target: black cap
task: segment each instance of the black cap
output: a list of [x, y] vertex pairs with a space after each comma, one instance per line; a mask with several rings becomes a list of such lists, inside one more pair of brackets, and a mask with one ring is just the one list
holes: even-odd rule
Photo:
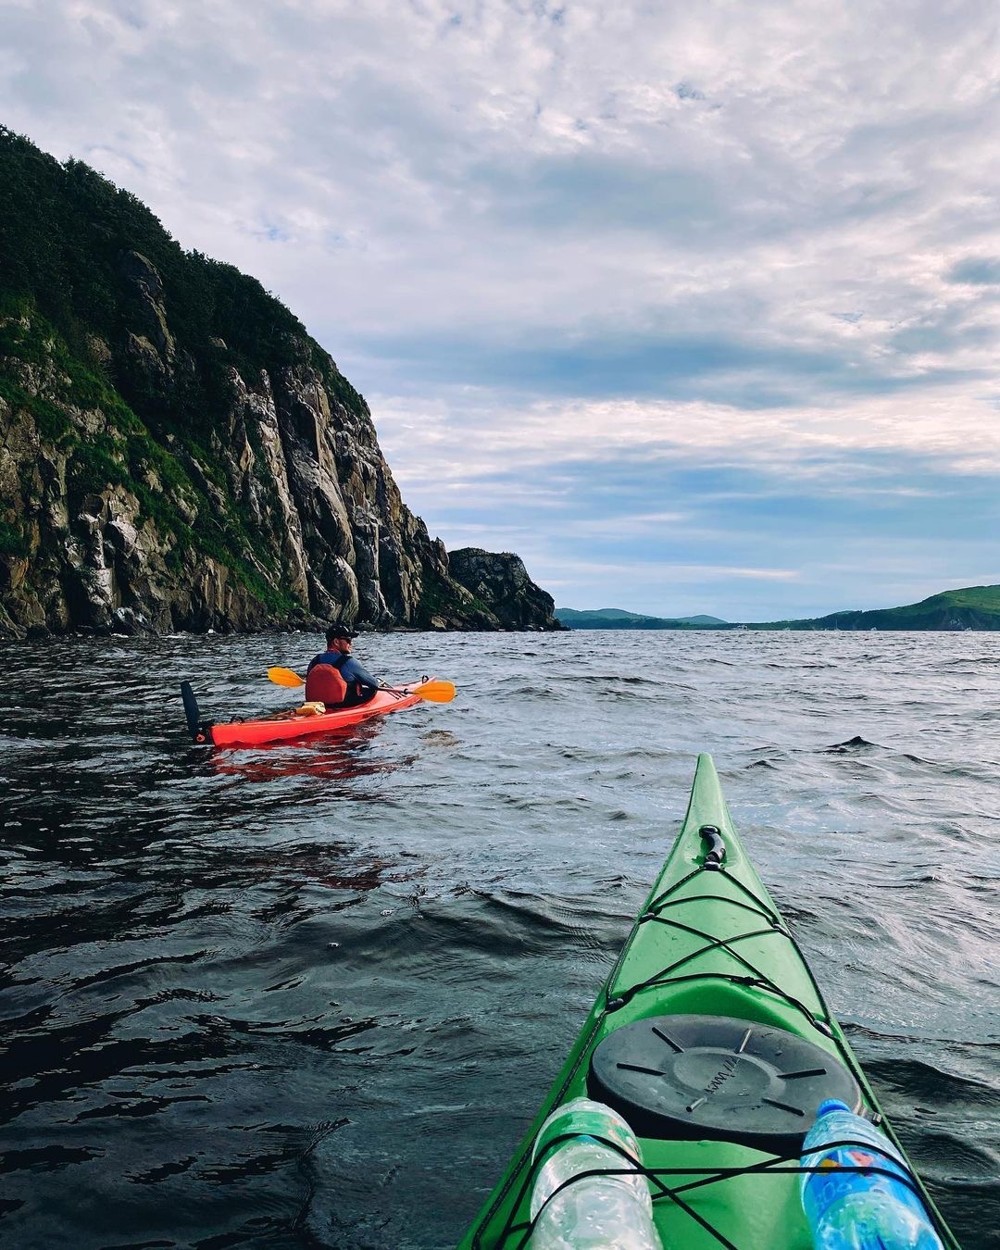
[[329, 626], [326, 631], [326, 638], [329, 643], [337, 639], [341, 639], [352, 640], [358, 636], [344, 621], [336, 621]]

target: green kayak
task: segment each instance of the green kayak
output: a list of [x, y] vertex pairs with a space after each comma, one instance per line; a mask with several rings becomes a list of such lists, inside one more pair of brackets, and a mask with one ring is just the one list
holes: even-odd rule
[[[803, 1139], [822, 1100], [836, 1097], [874, 1121], [900, 1146], [839, 1026], [829, 1010], [807, 964], [736, 836], [710, 755], [701, 755], [681, 832], [565, 1064], [507, 1170], [462, 1243], [463, 1250], [526, 1247], [530, 1238], [529, 1199], [534, 1177], [531, 1148], [543, 1122], [555, 1107], [584, 1094], [611, 1106], [627, 1120], [638, 1139], [653, 1198], [654, 1222], [667, 1250], [811, 1250], [812, 1242], [799, 1200], [799, 1158]], [[918, 1179], [913, 1178], [946, 1247], [959, 1248]]]

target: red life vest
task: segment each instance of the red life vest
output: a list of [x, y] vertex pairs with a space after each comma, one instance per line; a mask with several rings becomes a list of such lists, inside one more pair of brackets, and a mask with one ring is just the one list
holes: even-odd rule
[[318, 701], [330, 706], [341, 706], [347, 695], [347, 685], [341, 673], [332, 665], [318, 664], [312, 667], [307, 674], [305, 686], [305, 702]]

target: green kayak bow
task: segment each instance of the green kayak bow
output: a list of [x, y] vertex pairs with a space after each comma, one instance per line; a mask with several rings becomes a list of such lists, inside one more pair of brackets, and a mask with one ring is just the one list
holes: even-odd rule
[[[529, 1199], [536, 1169], [530, 1159], [537, 1131], [554, 1108], [583, 1094], [604, 1102], [622, 1114], [638, 1137], [653, 1199], [654, 1220], [665, 1248], [675, 1250], [811, 1250], [812, 1243], [799, 1200], [801, 1145], [821, 1100], [837, 1097], [875, 1122], [900, 1146], [807, 964], [736, 835], [710, 755], [701, 755], [681, 832], [565, 1064], [507, 1170], [462, 1243], [462, 1250], [518, 1250], [530, 1241]], [[916, 1175], [912, 1178], [947, 1248], [959, 1249]]]

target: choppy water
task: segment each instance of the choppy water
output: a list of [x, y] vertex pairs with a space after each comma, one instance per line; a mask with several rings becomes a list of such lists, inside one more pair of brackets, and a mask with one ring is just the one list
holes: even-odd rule
[[1000, 805], [1000, 637], [986, 634], [665, 634], [370, 636], [356, 650], [379, 675], [403, 680], [434, 672], [459, 684], [459, 698], [382, 719], [341, 740], [215, 755], [187, 743], [177, 686], [188, 677], [216, 719], [280, 706], [287, 695], [262, 680], [267, 664], [302, 665], [319, 641], [303, 636], [64, 642], [4, 648], [0, 764], [6, 785], [0, 834], [3, 973], [0, 1240], [13, 1248], [452, 1247], [498, 1176], [582, 1022], [681, 821], [698, 750], [714, 754], [735, 822], [908, 1147], [966, 1250], [1000, 1246], [998, 812]]

